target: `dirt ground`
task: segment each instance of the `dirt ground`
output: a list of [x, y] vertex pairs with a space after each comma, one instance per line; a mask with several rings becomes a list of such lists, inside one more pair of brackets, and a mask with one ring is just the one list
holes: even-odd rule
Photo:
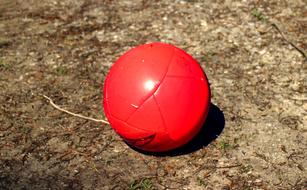
[[[147, 1], [133, 0], [26, 0], [0, 0], [0, 189], [192, 189], [226, 190], [235, 189], [249, 190], [256, 189], [306, 189], [307, 183], [307, 139], [307, 96], [306, 82], [307, 78], [306, 54], [307, 42], [307, 2], [302, 0], [243, 0], [239, 1], [225, 0], [151, 0]], [[131, 47], [151, 41], [159, 41], [171, 43], [187, 51], [197, 59], [205, 71], [211, 84], [213, 109], [220, 115], [217, 119], [211, 113], [205, 126], [213, 128], [224, 128], [221, 134], [208, 145], [204, 143], [190, 151], [180, 151], [176, 154], [156, 155], [147, 155], [136, 151], [127, 146], [114, 132], [110, 126], [70, 116], [55, 109], [41, 95], [50, 96], [59, 105], [73, 112], [96, 118], [104, 118], [101, 102], [101, 88], [106, 74], [116, 58]], [[197, 140], [206, 141], [206, 133]]]

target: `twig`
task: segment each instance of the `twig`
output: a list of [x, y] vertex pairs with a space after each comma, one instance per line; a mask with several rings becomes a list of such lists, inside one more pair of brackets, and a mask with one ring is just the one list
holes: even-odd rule
[[305, 59], [307, 58], [305, 52], [299, 48], [292, 42], [287, 39], [281, 30], [276, 23], [272, 22], [271, 21], [271, 25], [277, 30], [284, 40], [294, 48], [300, 53], [301, 53], [301, 54]]
[[236, 165], [222, 166], [215, 167], [218, 169], [231, 168], [238, 167], [242, 165], [243, 164], [236, 164]]
[[109, 122], [105, 120], [92, 118], [90, 117], [82, 116], [84, 115], [74, 113], [64, 109], [55, 104], [52, 99], [47, 96], [43, 95], [42, 96], [46, 99], [47, 99], [52, 106], [56, 109], [62, 112], [64, 112], [70, 115], [84, 119], [96, 122], [100, 122], [105, 124], [109, 124]]
[[293, 152], [286, 158], [295, 162], [294, 158], [302, 158], [303, 160], [304, 156], [299, 156], [303, 153], [299, 152]]

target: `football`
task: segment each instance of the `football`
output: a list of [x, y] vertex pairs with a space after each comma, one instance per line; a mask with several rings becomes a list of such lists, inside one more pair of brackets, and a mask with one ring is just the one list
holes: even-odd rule
[[103, 105], [106, 116], [112, 127], [127, 143], [139, 149], [151, 152], [162, 152], [171, 150], [179, 147], [190, 141], [200, 130], [206, 118], [208, 112], [210, 101], [210, 91], [208, 81], [204, 72], [196, 60], [190, 55], [184, 51], [172, 45], [158, 42], [136, 46], [123, 54], [112, 66], [105, 80], [103, 90]]

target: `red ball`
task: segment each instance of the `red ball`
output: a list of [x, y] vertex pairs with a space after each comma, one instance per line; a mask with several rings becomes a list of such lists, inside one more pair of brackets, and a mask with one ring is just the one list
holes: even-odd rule
[[129, 144], [135, 147], [146, 151], [157, 152], [167, 151], [182, 146], [192, 139], [200, 130], [207, 115], [210, 102], [210, 91], [207, 79], [198, 62], [191, 56], [184, 51], [172, 45], [157, 42], [139, 46], [130, 50], [120, 57], [111, 68], [105, 80], [103, 104], [106, 115], [113, 129]]

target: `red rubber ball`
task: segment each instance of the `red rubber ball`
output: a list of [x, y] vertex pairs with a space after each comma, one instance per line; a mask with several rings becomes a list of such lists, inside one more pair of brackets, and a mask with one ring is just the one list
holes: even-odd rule
[[161, 152], [171, 150], [181, 146], [185, 144], [189, 141], [198, 133], [202, 126], [207, 115], [210, 102], [210, 91], [207, 79], [202, 69], [195, 59], [184, 51], [172, 45], [157, 42], [139, 46], [131, 49], [120, 57], [111, 68], [105, 80], [103, 92], [104, 96], [103, 101], [104, 110], [109, 121], [113, 129], [129, 144], [139, 149], [152, 152]]

